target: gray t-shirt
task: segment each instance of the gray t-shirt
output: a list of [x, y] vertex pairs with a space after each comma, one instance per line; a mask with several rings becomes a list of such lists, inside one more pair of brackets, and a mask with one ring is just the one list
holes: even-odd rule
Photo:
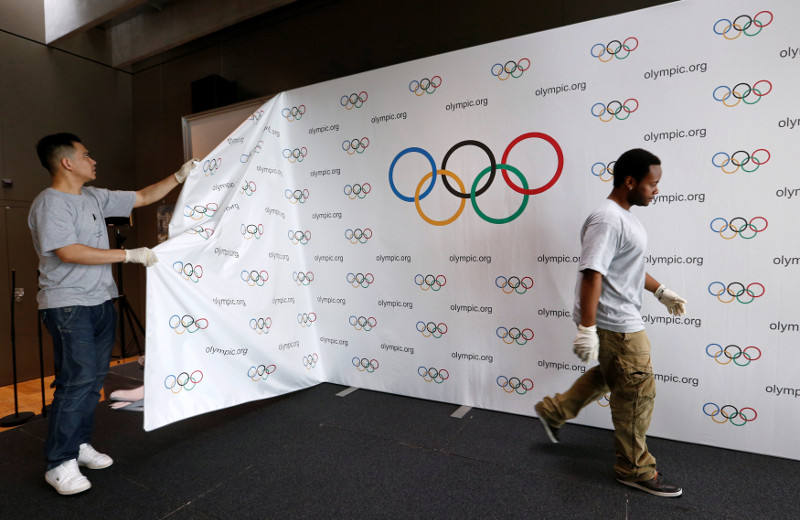
[[113, 191], [91, 187], [83, 187], [81, 195], [71, 194], [48, 188], [39, 194], [32, 203], [28, 218], [28, 224], [32, 235], [34, 247], [39, 257], [39, 291], [37, 298], [40, 309], [63, 307], [77, 305], [87, 306], [98, 305], [119, 295], [112, 276], [110, 264], [88, 265], [62, 262], [55, 253], [56, 249], [74, 244], [80, 244], [99, 249], [109, 249], [109, 245], [105, 217], [124, 217], [131, 213], [135, 200], [135, 193], [128, 191]]
[[[597, 327], [615, 332], [628, 333], [644, 330], [644, 323], [641, 316], [642, 294], [645, 281], [645, 251], [647, 243], [647, 236], [644, 228], [638, 219], [629, 211], [624, 209], [612, 200], [607, 200], [586, 219], [581, 231], [582, 252], [579, 270], [591, 269], [603, 275], [601, 294], [597, 310], [596, 321]], [[574, 320], [580, 324], [580, 288], [582, 275], [579, 271], [575, 292]]]

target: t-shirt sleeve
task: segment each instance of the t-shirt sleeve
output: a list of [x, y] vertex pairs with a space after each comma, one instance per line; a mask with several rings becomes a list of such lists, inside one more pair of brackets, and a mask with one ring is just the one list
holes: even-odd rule
[[606, 276], [616, 251], [619, 238], [619, 229], [610, 222], [606, 220], [596, 219], [592, 219], [588, 221], [583, 235], [581, 261], [579, 265], [579, 270], [591, 269], [600, 273], [601, 275]]
[[74, 223], [76, 218], [73, 208], [62, 199], [57, 197], [50, 197], [44, 199], [33, 208], [31, 219], [32, 224], [36, 231], [34, 237], [38, 242], [38, 248], [42, 255], [48, 257], [53, 256], [56, 249], [78, 243], [79, 241], [75, 231]]
[[113, 191], [105, 189], [95, 189], [91, 191], [100, 206], [103, 217], [124, 217], [129, 215], [132, 211], [135, 200], [135, 192], [131, 191]]

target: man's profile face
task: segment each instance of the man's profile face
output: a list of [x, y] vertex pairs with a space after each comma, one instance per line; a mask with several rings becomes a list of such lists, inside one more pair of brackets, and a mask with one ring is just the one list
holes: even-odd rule
[[634, 187], [629, 193], [628, 201], [631, 205], [642, 206], [647, 206], [654, 198], [658, 193], [658, 184], [662, 176], [662, 169], [660, 165], [650, 165], [648, 174], [639, 182], [634, 181]]

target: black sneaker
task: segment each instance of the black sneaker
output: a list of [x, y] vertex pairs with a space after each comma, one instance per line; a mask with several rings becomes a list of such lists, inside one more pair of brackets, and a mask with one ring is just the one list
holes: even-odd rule
[[549, 438], [552, 443], [559, 443], [559, 436], [560, 428], [553, 427], [547, 423], [547, 422], [544, 418], [541, 410], [540, 403], [535, 404], [535, 410], [538, 417], [548, 438]]
[[661, 473], [657, 473], [656, 477], [650, 480], [635, 482], [616, 479], [621, 483], [630, 486], [660, 497], [679, 497], [682, 493], [682, 488], [666, 481]]

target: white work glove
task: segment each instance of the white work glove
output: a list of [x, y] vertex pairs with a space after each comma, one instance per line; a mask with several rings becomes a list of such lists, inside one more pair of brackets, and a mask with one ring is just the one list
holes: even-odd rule
[[184, 164], [182, 166], [178, 171], [173, 174], [178, 183], [180, 184], [184, 183], [190, 172], [199, 164], [199, 160], [196, 158], [192, 158]]
[[676, 293], [668, 289], [663, 285], [662, 283], [654, 293], [655, 297], [663, 304], [666, 306], [671, 315], [682, 315], [686, 314], [685, 305], [687, 301], [676, 294]]
[[140, 263], [147, 267], [150, 267], [159, 261], [155, 253], [150, 248], [138, 248], [136, 249], [126, 249], [125, 252], [126, 256], [125, 263]]
[[597, 360], [599, 348], [599, 339], [596, 325], [585, 327], [578, 324], [578, 331], [574, 341], [574, 352], [583, 362], [588, 364], [592, 361]]

